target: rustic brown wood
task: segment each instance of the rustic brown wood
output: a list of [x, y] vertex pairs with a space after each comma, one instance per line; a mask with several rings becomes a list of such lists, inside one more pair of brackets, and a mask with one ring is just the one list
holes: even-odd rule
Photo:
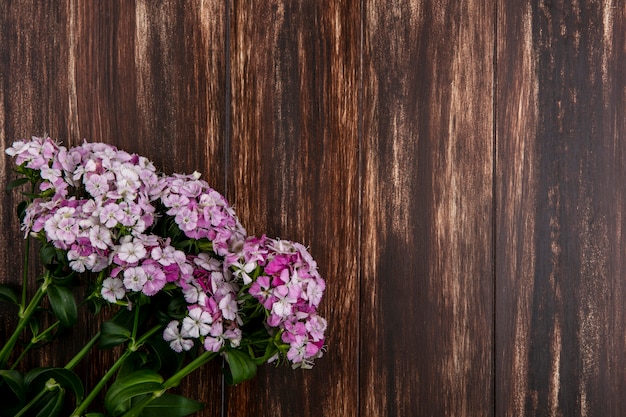
[[327, 280], [327, 288], [321, 312], [328, 320], [328, 352], [316, 364], [314, 369], [305, 371], [264, 366], [254, 380], [226, 391], [226, 414], [230, 416], [282, 416], [357, 415], [358, 380], [357, 375], [358, 343], [358, 246], [359, 214], [358, 129], [359, 9], [357, 2], [275, 0], [263, 2], [233, 2], [230, 34], [232, 102], [231, 174], [236, 208], [249, 232], [299, 241], [309, 246], [313, 256], [319, 260], [320, 271]]
[[[250, 1], [228, 0], [91, 2], [87, 1], [45, 2], [14, 0], [0, 4], [0, 141], [5, 146], [18, 139], [47, 133], [71, 145], [83, 140], [104, 141], [150, 157], [163, 172], [201, 172], [214, 187], [228, 196], [249, 232], [300, 241], [308, 245], [328, 283], [321, 313], [329, 319], [328, 351], [310, 372], [262, 366], [256, 379], [234, 387], [223, 387], [219, 360], [186, 380], [179, 390], [208, 404], [200, 416], [531, 416], [624, 416], [626, 377], [621, 359], [626, 353], [623, 214], [625, 205], [626, 151], [622, 143], [626, 128], [626, 7], [613, 0], [583, 2], [490, 0], [393, 1], [287, 0]], [[0, 282], [19, 283], [23, 245], [14, 212], [19, 193], [3, 194], [0, 209]], [[28, 357], [25, 365], [62, 365], [98, 327], [85, 311], [78, 327], [62, 341]], [[111, 353], [95, 355], [77, 370], [91, 386], [111, 362]], [[15, 322], [15, 311], [0, 305], [0, 341], [5, 340]], [[10, 158], [0, 158], [2, 184], [13, 178]]]
[[[0, 74], [2, 113], [0, 132], [4, 144], [36, 134], [47, 132], [66, 143], [77, 143], [84, 139], [108, 142], [126, 150], [148, 156], [162, 171], [190, 173], [197, 169], [219, 192], [225, 192], [226, 70], [225, 52], [226, 20], [225, 5], [222, 1], [185, 3], [176, 1], [94, 2], [71, 1], [66, 4], [21, 2], [3, 3], [0, 25], [2, 32], [2, 64]], [[204, 415], [219, 415], [221, 408], [221, 364], [216, 361], [193, 379], [185, 381], [181, 388], [187, 395], [207, 403]], [[82, 328], [73, 330], [73, 335], [43, 351], [43, 356], [33, 356], [29, 364], [63, 365], [98, 328], [86, 311], [82, 316]], [[110, 364], [110, 354], [94, 355], [81, 369], [88, 386], [92, 386]], [[19, 233], [13, 212], [17, 201], [12, 194], [2, 204], [3, 240], [14, 239]], [[2, 256], [9, 273], [3, 273], [2, 281], [19, 282], [20, 265], [11, 247], [3, 246]], [[3, 158], [3, 178], [9, 179], [11, 166]]]
[[623, 311], [624, 239], [622, 235], [624, 160], [624, 50], [624, 7], [610, 1], [582, 2], [527, 2], [503, 1], [499, 4], [497, 55], [497, 139], [498, 147], [497, 172], [496, 347], [496, 415], [597, 416], [625, 414], [624, 394], [625, 376], [622, 360], [625, 351], [626, 329]]
[[[68, 51], [65, 20], [68, 13], [66, 7], [53, 7], [45, 4], [29, 5], [29, 13], [24, 13], [20, 4], [4, 5], [0, 8], [0, 44], [1, 51], [0, 88], [0, 135], [3, 145], [18, 139], [53, 131], [62, 137], [67, 137], [69, 108], [66, 98], [68, 78]], [[0, 209], [3, 227], [0, 233], [2, 243], [0, 250], [3, 268], [1, 281], [20, 284], [22, 275], [22, 260], [25, 247], [19, 227], [15, 209], [21, 200], [17, 191], [9, 194], [3, 193], [3, 203]], [[2, 325], [0, 340], [6, 340], [16, 321], [17, 311], [2, 304]], [[3, 156], [1, 165], [3, 189], [7, 182], [14, 179], [12, 161]], [[28, 365], [37, 364], [39, 360], [44, 363], [51, 363], [49, 351], [40, 358], [29, 359]], [[36, 262], [31, 262], [31, 271], [38, 266]], [[33, 286], [36, 274], [32, 273], [30, 277]], [[69, 344], [68, 351], [72, 351], [75, 345]]]
[[362, 266], [360, 353], [360, 411], [362, 416], [492, 416], [493, 361], [492, 245], [493, 101], [493, 32], [494, 2], [461, 0], [432, 2], [366, 2], [364, 15], [363, 102], [363, 186], [361, 254]]

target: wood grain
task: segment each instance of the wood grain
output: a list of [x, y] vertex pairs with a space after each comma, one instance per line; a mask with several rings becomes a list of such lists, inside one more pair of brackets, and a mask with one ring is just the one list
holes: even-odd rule
[[498, 145], [497, 206], [497, 334], [497, 380], [508, 382], [496, 385], [496, 409], [498, 415], [597, 416], [624, 414], [624, 373], [620, 358], [624, 355], [626, 331], [623, 312], [624, 239], [622, 235], [624, 159], [623, 137], [624, 133], [624, 9], [611, 1], [580, 2], [520, 2], [504, 1], [499, 9], [498, 39], [497, 140]]
[[[302, 0], [84, 1], [44, 2], [13, 0], [0, 3], [0, 144], [47, 133], [71, 145], [84, 139], [107, 142], [151, 158], [163, 172], [200, 172], [217, 190], [227, 195], [249, 232], [299, 241], [309, 246], [328, 284], [321, 312], [328, 320], [328, 351], [310, 372], [262, 366], [256, 379], [234, 387], [223, 387], [219, 360], [186, 380], [179, 390], [208, 404], [199, 416], [614, 416], [626, 415], [624, 357], [626, 350], [625, 283], [626, 236], [623, 232], [626, 168], [626, 8], [618, 1], [408, 0]], [[0, 282], [19, 283], [23, 247], [14, 209], [20, 198], [14, 192], [3, 194], [0, 209]], [[26, 358], [26, 366], [62, 365], [98, 327], [86, 312], [68, 338]], [[96, 354], [77, 370], [91, 386], [111, 363], [111, 354]], [[14, 311], [0, 305], [0, 340], [5, 340], [16, 319]], [[13, 178], [10, 158], [0, 158], [2, 184]]]
[[364, 14], [363, 103], [363, 186], [361, 254], [362, 258], [360, 411], [362, 416], [397, 416], [492, 415], [493, 363], [492, 359], [493, 281], [492, 265], [493, 105], [493, 31], [494, 3], [489, 1], [385, 2], [369, 1]]
[[[29, 13], [23, 13], [22, 5], [14, 3], [0, 7], [0, 46], [1, 50], [0, 89], [0, 135], [3, 145], [36, 134], [55, 131], [64, 138], [68, 132], [67, 120], [69, 108], [66, 98], [68, 66], [66, 32], [67, 9], [63, 6], [57, 7], [39, 3], [29, 6]], [[3, 266], [0, 272], [0, 281], [20, 285], [22, 274], [22, 260], [25, 247], [15, 209], [21, 199], [18, 192], [3, 193], [3, 203], [0, 207], [0, 214], [2, 221], [0, 256]], [[0, 329], [0, 340], [6, 340], [15, 324], [17, 312], [3, 304], [1, 308], [3, 325]], [[14, 178], [12, 162], [8, 157], [3, 156], [0, 163], [2, 186]], [[34, 287], [36, 262], [31, 262], [30, 280]], [[50, 361], [49, 353], [42, 356], [43, 361]], [[69, 346], [71, 352], [74, 346]]]
[[328, 321], [328, 351], [309, 372], [264, 366], [255, 380], [227, 390], [226, 414], [230, 416], [315, 416], [322, 415], [357, 416], [358, 300], [358, 173], [358, 107], [359, 11], [357, 2], [272, 0], [264, 2], [233, 1], [231, 17], [231, 71], [232, 101], [231, 172], [236, 209], [249, 232], [299, 241], [310, 246], [311, 253], [318, 261], [321, 273], [328, 281], [321, 313]]
[[[162, 171], [190, 173], [197, 169], [218, 191], [225, 192], [225, 144], [226, 118], [224, 108], [226, 97], [225, 68], [226, 12], [222, 1], [183, 3], [174, 1], [88, 2], [72, 0], [65, 3], [13, 2], [2, 5], [2, 64], [0, 74], [2, 113], [1, 133], [4, 144], [36, 134], [48, 133], [65, 143], [76, 144], [84, 139], [108, 142], [131, 152], [137, 152], [153, 160]], [[220, 414], [221, 385], [220, 364], [216, 362], [205, 369], [203, 374], [185, 382], [181, 389], [188, 395], [208, 404], [204, 415]], [[98, 327], [86, 311], [82, 316], [82, 325], [60, 344], [55, 344], [30, 359], [29, 365], [62, 365]], [[80, 368], [88, 386], [92, 386], [110, 364], [111, 354], [96, 354]], [[15, 193], [2, 204], [3, 239], [13, 239], [19, 235], [13, 211], [16, 204]], [[20, 265], [16, 264], [17, 255], [3, 245], [2, 256], [4, 263], [2, 281], [19, 282]], [[10, 178], [10, 168], [3, 157], [3, 178]]]

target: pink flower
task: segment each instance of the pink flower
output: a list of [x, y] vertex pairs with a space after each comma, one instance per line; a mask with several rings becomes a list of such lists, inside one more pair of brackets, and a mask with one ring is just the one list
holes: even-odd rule
[[175, 219], [176, 222], [183, 232], [188, 232], [194, 230], [197, 226], [198, 216], [197, 212], [193, 211], [186, 207], [182, 207], [177, 213]]
[[166, 283], [166, 277], [163, 271], [154, 263], [148, 263], [141, 265], [144, 271], [146, 276], [146, 281], [143, 286], [142, 291], [145, 295], [152, 296], [162, 289]]
[[237, 318], [238, 310], [237, 302], [232, 293], [227, 293], [219, 302], [219, 307], [221, 311], [224, 318], [228, 320], [234, 320]]
[[118, 204], [114, 203], [109, 203], [102, 208], [99, 213], [99, 219], [106, 227], [110, 229], [114, 227], [123, 219], [124, 215], [120, 208]]
[[322, 298], [325, 288], [325, 283], [323, 279], [319, 278], [316, 280], [308, 280], [306, 291], [306, 300], [308, 300], [309, 304], [313, 306], [318, 306]]
[[142, 291], [143, 287], [147, 280], [146, 274], [142, 267], [131, 267], [124, 271], [124, 286], [128, 289], [137, 292]]
[[223, 326], [221, 321], [214, 324], [211, 328], [210, 333], [205, 339], [204, 346], [207, 351], [218, 352], [220, 351], [224, 344], [224, 337]]
[[96, 197], [102, 196], [106, 194], [109, 190], [109, 185], [108, 180], [105, 175], [92, 174], [85, 177], [85, 189], [91, 196]]
[[113, 246], [112, 238], [110, 230], [108, 228], [98, 225], [94, 225], [88, 229], [89, 231], [89, 238], [92, 246], [99, 249], [104, 250], [109, 248]]
[[324, 333], [327, 327], [327, 323], [325, 319], [321, 317], [316, 315], [311, 315], [305, 324], [306, 331], [308, 331], [313, 341], [317, 342], [324, 340]]
[[266, 309], [271, 309], [272, 304], [276, 301], [276, 298], [272, 296], [272, 292], [270, 289], [270, 282], [268, 276], [259, 276], [257, 280], [253, 282], [248, 292], [252, 295], [263, 304]]

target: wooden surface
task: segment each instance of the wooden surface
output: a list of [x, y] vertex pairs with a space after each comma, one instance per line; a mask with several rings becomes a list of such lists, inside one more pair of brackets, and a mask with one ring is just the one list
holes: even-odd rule
[[[37, 2], [23, 0], [0, 3], [0, 139], [4, 145], [43, 132], [72, 145], [82, 140], [104, 141], [151, 158], [163, 172], [202, 172], [205, 179], [228, 197], [249, 232], [301, 241], [309, 247], [328, 283], [321, 313], [329, 320], [328, 351], [310, 372], [264, 366], [255, 379], [234, 387], [224, 387], [217, 361], [188, 379], [180, 390], [208, 404], [201, 416], [620, 416], [626, 412], [626, 371], [625, 262], [626, 237], [622, 236], [622, 215], [626, 200], [625, 96], [626, 90], [626, 9], [618, 2], [607, 0], [585, 2], [489, 0], [389, 1], [292, 0], [96, 1]], [[14, 212], [18, 194], [8, 193], [0, 206], [0, 282], [19, 282], [22, 247]], [[28, 359], [30, 364], [62, 364], [95, 328], [84, 313], [84, 324], [65, 340]], [[110, 355], [95, 355], [79, 369], [89, 384], [98, 379]], [[1, 308], [0, 342], [14, 323], [12, 310]], [[0, 158], [2, 184], [12, 179], [10, 159]]]
[[624, 362], [626, 327], [623, 309], [626, 293], [622, 228], [625, 170], [625, 45], [624, 6], [616, 2], [519, 2], [508, 1], [499, 8], [497, 46], [497, 145], [496, 298], [496, 380], [504, 382], [496, 384], [496, 415], [597, 416], [624, 415], [626, 407], [623, 395], [626, 377]]
[[[362, 236], [360, 404], [361, 414], [369, 416], [446, 416], [489, 415], [492, 410], [493, 365], [492, 360], [493, 285], [492, 278], [492, 206], [493, 140], [492, 136], [493, 32], [485, 29], [493, 27], [493, 4], [483, 1], [451, 1], [442, 2], [370, 2], [365, 5], [363, 70]], [[388, 28], [395, 28], [391, 37]]]

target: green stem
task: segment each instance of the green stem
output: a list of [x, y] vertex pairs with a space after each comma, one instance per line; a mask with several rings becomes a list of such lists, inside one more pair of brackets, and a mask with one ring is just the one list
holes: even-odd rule
[[164, 382], [164, 389], [166, 390], [178, 385], [185, 377], [197, 369], [210, 361], [217, 356], [219, 356], [217, 352], [210, 351], [206, 351], [196, 358]]
[[23, 359], [30, 350], [31, 348], [35, 346], [35, 344], [31, 341], [22, 351], [18, 357], [11, 366], [9, 370], [14, 370], [22, 359]]
[[136, 306], [135, 309], [134, 320], [132, 332], [131, 337], [134, 342], [136, 339], [136, 335], [138, 327], [139, 317], [139, 306]]
[[[65, 367], [65, 369], [71, 370], [81, 361], [88, 352], [95, 344], [99, 339], [100, 335], [99, 331], [81, 350]], [[52, 389], [50, 387], [46, 386], [37, 394], [35, 398], [26, 405], [15, 417], [21, 416], [25, 413], [38, 401]], [[25, 353], [34, 343], [31, 342], [25, 350]]]
[[142, 336], [142, 337], [138, 339], [136, 343], [134, 343], [137, 347], [137, 348], [145, 343], [145, 341], [149, 338], [154, 334], [162, 329], [164, 327], [161, 325], [156, 325]]
[[134, 353], [129, 349], [124, 352], [124, 353], [113, 365], [96, 385], [89, 394], [76, 408], [73, 412], [71, 416], [74, 417], [80, 417], [86, 410], [89, 405], [90, 405], [107, 383], [119, 369], [123, 364], [127, 357]]
[[30, 241], [30, 234], [27, 234], [25, 241], [25, 249], [23, 263], [22, 286], [22, 301], [20, 305], [20, 318], [24, 312], [23, 309], [25, 309], [26, 304], [28, 281], [28, 267], [29, 263]]
[[40, 341], [45, 339], [47, 335], [60, 325], [60, 321], [57, 321], [41, 333], [32, 337], [31, 341], [29, 343], [22, 351], [16, 360], [15, 360], [10, 369], [15, 369], [19, 363], [25, 356], [28, 351], [37, 345]]
[[24, 329], [39, 306], [47, 290], [50, 280], [49, 273], [46, 271], [43, 284], [38, 289], [31, 301], [22, 314], [15, 330], [0, 352], [0, 369], [4, 369], [14, 346]]
[[[133, 337], [124, 353], [107, 372], [89, 394], [76, 408], [70, 417], [79, 417], [84, 413], [86, 409], [96, 397], [106, 384], [119, 369], [123, 364], [127, 357], [139, 349], [144, 342], [151, 336], [163, 327], [160, 325], [154, 327], [142, 336], [139, 340], [135, 340], [135, 336], [137, 332], [138, 324], [138, 314], [136, 311], [135, 321], [132, 332]], [[95, 338], [90, 341], [90, 343], [96, 343]], [[75, 360], [73, 359], [68, 365], [72, 364]], [[84, 354], [82, 349], [79, 355]]]
[[78, 353], [75, 357], [70, 360], [65, 366], [65, 369], [71, 370], [78, 364], [91, 349], [98, 341], [100, 337], [100, 332], [98, 332]]
[[148, 405], [155, 399], [163, 395], [169, 389], [178, 385], [185, 377], [211, 360], [219, 354], [211, 351], [205, 351], [205, 352], [192, 361], [187, 365], [172, 376], [163, 383], [163, 389], [155, 392], [151, 395], [147, 396], [139, 402], [123, 415], [123, 417], [138, 417], [147, 405]]
[[30, 414], [27, 414], [30, 408], [44, 397], [47, 393], [53, 391], [51, 390], [61, 388], [57, 385], [52, 386], [54, 387], [49, 388], [45, 388], [40, 391], [32, 400], [17, 413], [14, 417], [19, 417], [24, 416]]
[[[34, 347], [50, 333], [55, 329], [60, 326], [60, 321], [58, 320], [41, 333], [33, 337], [29, 343], [12, 365], [10, 369], [14, 369], [24, 357], [28, 351]], [[92, 347], [94, 343], [96, 343], [99, 337], [100, 333], [98, 333], [90, 343]], [[78, 306], [78, 308], [82, 307], [86, 302], [88, 300], [83, 300]]]
[[10, 369], [15, 369], [19, 363], [25, 356], [27, 352], [38, 344], [41, 340], [45, 340], [48, 334], [52, 332], [55, 329], [60, 326], [60, 321], [57, 321], [41, 333], [32, 337], [32, 338], [28, 345], [22, 351], [17, 359], [15, 360]]

